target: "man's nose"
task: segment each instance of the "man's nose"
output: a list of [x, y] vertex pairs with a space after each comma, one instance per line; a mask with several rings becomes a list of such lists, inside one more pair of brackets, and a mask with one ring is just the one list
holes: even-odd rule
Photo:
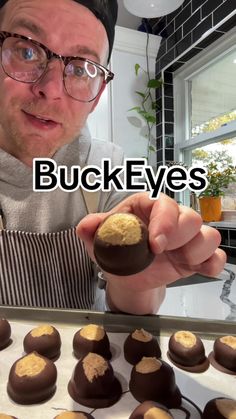
[[63, 79], [64, 63], [59, 59], [54, 59], [49, 62], [45, 71], [38, 81], [32, 84], [32, 90], [35, 96], [42, 97], [52, 100], [57, 100], [62, 98], [63, 94], [65, 94]]

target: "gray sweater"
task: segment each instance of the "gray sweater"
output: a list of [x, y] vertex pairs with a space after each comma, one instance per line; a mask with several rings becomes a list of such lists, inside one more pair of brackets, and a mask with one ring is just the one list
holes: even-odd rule
[[[0, 149], [0, 207], [4, 213], [5, 228], [8, 230], [15, 230], [40, 233], [58, 232], [76, 226], [79, 221], [86, 215], [87, 211], [83, 195], [80, 188], [73, 192], [66, 192], [58, 188], [53, 191], [47, 192], [33, 192], [33, 170], [12, 156]], [[121, 149], [110, 142], [91, 139], [88, 129], [84, 128], [80, 136], [72, 143], [64, 146], [53, 156], [53, 160], [59, 165], [66, 165], [69, 169], [74, 165], [79, 165], [82, 167], [88, 164], [96, 165], [100, 166], [103, 157], [112, 159], [112, 165], [121, 165], [123, 161], [123, 153]], [[122, 193], [118, 193], [114, 190], [110, 192], [99, 192], [99, 203], [97, 211], [102, 212], [106, 212], [125, 197], [128, 194]]]
[[[80, 188], [73, 192], [66, 192], [58, 188], [50, 192], [33, 192], [33, 170], [2, 150], [0, 150], [0, 207], [3, 211], [4, 217], [5, 229], [0, 231], [0, 304], [44, 307], [96, 309], [104, 310], [104, 292], [97, 288], [96, 273], [82, 242], [77, 237], [74, 228], [78, 223], [88, 212], [86, 202]], [[86, 127], [79, 137], [72, 143], [63, 147], [53, 156], [53, 160], [59, 165], [66, 165], [69, 169], [74, 165], [83, 167], [89, 164], [100, 166], [102, 157], [111, 159], [112, 165], [123, 165], [123, 153], [121, 149], [106, 141], [92, 140]], [[97, 205], [94, 211], [105, 212], [109, 210], [128, 194], [112, 192], [100, 192], [95, 194], [97, 198]]]

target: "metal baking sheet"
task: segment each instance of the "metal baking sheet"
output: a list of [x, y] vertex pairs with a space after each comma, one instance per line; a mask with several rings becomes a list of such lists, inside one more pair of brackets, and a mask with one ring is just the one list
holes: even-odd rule
[[[96, 419], [127, 419], [138, 403], [129, 392], [127, 393], [130, 374], [132, 366], [127, 363], [123, 356], [123, 343], [129, 332], [137, 328], [143, 328], [157, 336], [162, 350], [162, 358], [169, 363], [166, 353], [170, 334], [178, 330], [190, 330], [199, 334], [203, 341], [207, 355], [211, 352], [215, 338], [222, 335], [235, 333], [235, 325], [229, 322], [179, 318], [164, 316], [135, 316], [111, 313], [102, 313], [77, 310], [56, 310], [8, 307], [0, 307], [0, 317], [6, 317], [12, 326], [12, 344], [0, 352], [0, 412], [13, 415], [20, 419], [52, 419], [58, 414], [66, 410], [82, 410], [93, 414]], [[89, 323], [102, 324], [108, 333], [113, 355], [111, 362], [116, 376], [120, 379], [124, 393], [120, 401], [110, 408], [94, 410], [79, 405], [71, 399], [67, 391], [67, 386], [75, 366], [78, 361], [72, 354], [72, 342], [75, 332], [84, 325]], [[31, 329], [44, 323], [48, 323], [55, 326], [61, 335], [62, 343], [61, 357], [55, 363], [58, 371], [57, 390], [54, 396], [48, 402], [27, 406], [22, 406], [11, 401], [7, 394], [6, 389], [9, 371], [13, 363], [24, 354], [23, 349], [23, 338]], [[177, 383], [183, 395], [190, 399], [202, 409], [210, 398], [223, 396], [235, 398], [235, 390], [236, 376], [230, 376], [216, 370], [211, 366], [206, 372], [200, 374], [188, 373], [172, 365], [174, 369]], [[200, 419], [200, 413], [184, 399], [183, 406], [191, 412], [191, 419]], [[186, 419], [186, 413], [176, 409], [172, 411], [175, 419]]]

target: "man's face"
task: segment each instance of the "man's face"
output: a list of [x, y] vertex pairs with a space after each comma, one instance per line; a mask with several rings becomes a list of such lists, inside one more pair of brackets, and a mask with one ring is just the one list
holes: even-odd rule
[[[52, 157], [61, 146], [70, 142], [78, 135], [86, 120], [88, 115], [94, 108], [98, 100], [88, 103], [82, 103], [68, 96], [63, 86], [63, 63], [59, 60], [52, 60], [49, 64], [47, 71], [41, 79], [33, 85], [16, 81], [7, 76], [0, 65], [0, 147], [20, 160], [28, 166], [32, 166], [32, 158], [37, 157]], [[94, 16], [90, 10], [72, 0], [9, 0], [5, 7], [4, 17], [1, 26], [1, 30], [18, 33], [29, 37], [45, 45], [55, 53], [66, 56], [82, 56], [106, 66], [108, 51], [108, 41], [105, 29], [100, 21]]]

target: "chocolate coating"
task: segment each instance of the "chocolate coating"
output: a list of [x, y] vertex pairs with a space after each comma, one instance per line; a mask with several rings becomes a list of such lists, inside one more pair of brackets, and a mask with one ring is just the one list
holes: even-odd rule
[[11, 333], [11, 327], [9, 323], [5, 318], [1, 318], [0, 321], [0, 349], [3, 349], [8, 346], [11, 340], [10, 341]]
[[[113, 214], [106, 218], [99, 227], [95, 235], [94, 244], [94, 255], [99, 266], [105, 271], [117, 275], [125, 276], [135, 274], [145, 269], [154, 259], [154, 254], [150, 251], [148, 236], [148, 230], [146, 226], [139, 218], [132, 214], [128, 214], [135, 218], [138, 222], [141, 233], [138, 242], [131, 244], [122, 244], [122, 242], [118, 244], [112, 244], [104, 240], [99, 237], [101, 227], [105, 224], [107, 220], [114, 216], [118, 216], [129, 215], [127, 214]], [[127, 224], [127, 237], [129, 227]]]
[[[79, 359], [84, 356], [91, 352], [96, 353], [100, 355], [109, 360], [111, 359], [112, 355], [110, 349], [110, 343], [107, 335], [105, 331], [101, 326], [97, 326], [99, 328], [99, 332], [103, 330], [104, 335], [100, 340], [96, 335], [94, 339], [89, 338], [89, 333], [86, 338], [86, 330], [91, 326], [97, 327], [96, 325], [89, 325], [77, 331], [74, 336], [73, 341], [73, 347], [74, 355]], [[90, 336], [91, 338], [91, 333]]]
[[[57, 370], [55, 364], [49, 359], [34, 352], [19, 359], [13, 364], [10, 370], [7, 388], [7, 392], [11, 399], [20, 404], [33, 404], [41, 402], [52, 397], [56, 389]], [[43, 366], [36, 371], [35, 369], [37, 361]], [[22, 370], [22, 362], [27, 363], [27, 369]]]
[[[204, 372], [209, 366], [209, 362], [205, 355], [205, 351], [204, 346], [201, 339], [197, 336], [191, 332], [185, 331], [180, 331], [172, 334], [169, 340], [169, 346], [168, 356], [171, 361], [178, 367], [188, 371], [195, 372]], [[186, 340], [186, 342], [180, 340], [179, 337], [181, 334]]]
[[[133, 365], [137, 364], [144, 357], [142, 356], [160, 358], [161, 354], [161, 350], [156, 338], [144, 330], [142, 329], [133, 332], [129, 334], [124, 343], [124, 356], [127, 362]], [[138, 340], [137, 338], [140, 334], [140, 338]]]
[[181, 404], [181, 394], [179, 389], [176, 384], [175, 379], [174, 371], [172, 367], [163, 360], [158, 360], [155, 358], [146, 358], [144, 357], [141, 362], [146, 361], [157, 364], [159, 369], [149, 372], [149, 367], [144, 373], [137, 371], [140, 367], [140, 363], [133, 367], [131, 373], [131, 378], [129, 383], [129, 387], [132, 394], [137, 401], [142, 402], [147, 400], [151, 400], [165, 405], [168, 408], [178, 408]]
[[63, 412], [55, 417], [53, 418], [56, 419], [94, 419], [94, 416], [93, 416], [88, 413], [81, 411], [66, 411], [68, 412]]
[[144, 402], [138, 406], [136, 408], [132, 413], [129, 418], [130, 419], [144, 419], [144, 415], [148, 413], [150, 409], [154, 409], [150, 412], [150, 418], [170, 419], [174, 419], [170, 411], [164, 406], [158, 403], [152, 402], [154, 401], [146, 401]]
[[236, 372], [236, 337], [230, 336], [218, 338], [215, 340], [213, 349], [215, 360], [221, 365], [225, 368], [230, 370], [234, 372]]
[[[103, 408], [108, 407], [116, 403], [120, 399], [122, 391], [120, 382], [118, 380], [114, 375], [113, 369], [109, 361], [97, 354], [89, 353], [78, 362], [75, 368], [71, 379], [68, 385], [68, 391], [73, 400], [85, 406], [93, 408]], [[102, 367], [99, 367], [101, 363]]]
[[[58, 358], [60, 354], [61, 344], [61, 340], [60, 335], [56, 328], [52, 326], [46, 326], [41, 326], [37, 328], [32, 329], [25, 337], [23, 341], [23, 345], [25, 353], [30, 353], [34, 351], [50, 359], [54, 360]], [[33, 336], [34, 332], [36, 333], [40, 329], [43, 334], [37, 336]], [[48, 327], [51, 329], [52, 333], [48, 334], [47, 330]]]
[[202, 418], [205, 419], [230, 419], [236, 417], [236, 400], [220, 397], [219, 398], [215, 398], [209, 401], [208, 402], [205, 407], [203, 411], [203, 415]]

